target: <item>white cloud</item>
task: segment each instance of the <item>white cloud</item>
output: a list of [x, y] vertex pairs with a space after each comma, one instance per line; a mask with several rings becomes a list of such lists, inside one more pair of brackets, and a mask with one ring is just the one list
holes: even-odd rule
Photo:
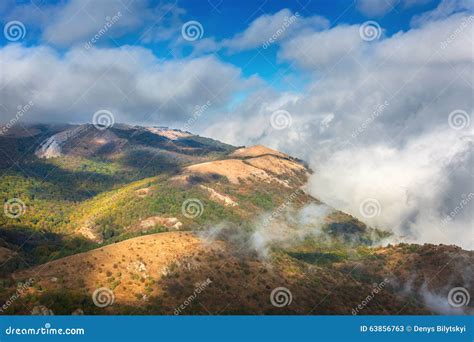
[[[427, 62], [432, 63], [438, 63], [447, 66], [451, 63], [465, 63], [469, 64], [472, 60], [472, 43], [470, 36], [472, 29], [473, 19], [469, 20], [465, 13], [460, 13], [451, 16], [443, 20], [434, 22], [428, 21], [421, 27], [415, 28], [405, 33], [401, 32], [395, 35], [388, 41], [383, 41], [377, 49], [378, 58], [385, 61], [399, 63], [415, 65], [419, 65]], [[416, 54], [412, 49], [416, 45]], [[449, 46], [443, 46], [448, 41]], [[462, 25], [466, 22], [466, 28]]]
[[[338, 208], [350, 212], [368, 223], [394, 230], [412, 241], [453, 243], [472, 249], [472, 216], [473, 202], [450, 222], [442, 221], [465, 196], [474, 191], [473, 172], [474, 161], [472, 115], [473, 104], [471, 75], [474, 70], [471, 57], [472, 41], [469, 29], [455, 31], [467, 17], [468, 13], [459, 13], [435, 22], [427, 22], [423, 26], [369, 43], [361, 43], [342, 40], [345, 35], [356, 38], [359, 26], [344, 26], [321, 32], [304, 33], [282, 43], [281, 57], [297, 65], [313, 79], [304, 91], [280, 94], [269, 89], [255, 93], [233, 111], [225, 120], [209, 127], [206, 132], [224, 140], [239, 144], [262, 143], [307, 160], [315, 172], [311, 180], [310, 192]], [[365, 219], [359, 212], [360, 199], [376, 197], [383, 205], [383, 215], [374, 219]], [[271, 129], [270, 120], [272, 111], [283, 108], [292, 115], [292, 125], [284, 130]], [[448, 115], [456, 109], [464, 110], [470, 116], [471, 126], [458, 130], [452, 129], [448, 122]], [[441, 45], [454, 31], [456, 36], [445, 48]], [[297, 46], [305, 48], [304, 54], [297, 50]]]
[[[324, 31], [302, 34], [286, 42], [283, 42], [279, 57], [284, 60], [296, 62], [300, 67], [313, 71], [338, 72], [363, 65], [369, 70], [376, 62], [391, 63], [397, 66], [402, 64], [406, 66], [412, 65], [418, 67], [426, 63], [440, 63], [444, 64], [461, 62], [468, 63], [472, 60], [472, 44], [469, 43], [470, 26], [474, 20], [470, 20], [465, 14], [461, 13], [449, 17], [444, 20], [435, 22], [427, 21], [423, 27], [414, 28], [406, 32], [400, 31], [388, 39], [383, 39], [383, 28], [379, 29], [381, 37], [379, 41], [367, 42], [362, 39], [360, 33], [360, 25], [345, 26], [341, 25]], [[449, 49], [446, 49], [442, 44], [449, 40]], [[463, 22], [468, 26], [463, 29]], [[416, 45], [416, 53], [412, 49]]]
[[357, 7], [360, 12], [367, 16], [373, 17], [374, 16], [381, 16], [387, 13], [394, 8], [399, 0], [357, 0]]
[[277, 42], [282, 40], [290, 36], [296, 32], [300, 32], [309, 28], [314, 29], [321, 29], [329, 26], [328, 20], [320, 16], [304, 17], [297, 12], [294, 13], [287, 9], [283, 9], [274, 14], [266, 14], [259, 17], [253, 21], [245, 31], [234, 36], [233, 38], [222, 41], [221, 45], [232, 51], [240, 51], [262, 47], [264, 43], [270, 40]]
[[45, 41], [61, 46], [68, 46], [72, 43], [87, 41], [99, 31], [104, 25], [107, 17], [112, 17], [118, 13], [122, 14], [120, 20], [107, 32], [113, 37], [117, 35], [124, 30], [131, 30], [137, 28], [141, 23], [139, 14], [146, 9], [144, 1], [133, 1], [134, 5], [127, 9], [119, 0], [92, 1], [88, 0], [84, 1], [73, 0], [57, 7], [43, 29], [43, 37]]
[[[53, 4], [41, 4], [37, 6], [34, 2], [23, 4], [11, 4], [6, 11], [6, 17], [12, 20], [20, 20], [27, 26], [28, 30], [39, 29], [41, 34], [42, 43], [62, 47], [67, 47], [77, 44], [82, 45], [92, 39], [95, 35], [106, 27], [106, 38], [116, 39], [132, 32], [134, 33], [143, 31], [141, 38], [147, 41], [160, 41], [172, 38], [180, 28], [179, 16], [185, 12], [172, 0], [163, 2], [155, 6], [148, 0], [136, 0], [128, 2], [120, 0], [103, 0], [99, 1], [87, 0], [72, 0]], [[110, 25], [112, 17], [119, 15], [120, 18]], [[109, 40], [109, 45], [113, 45]]]
[[213, 109], [217, 110], [229, 101], [232, 94], [248, 83], [241, 77], [239, 68], [221, 62], [212, 56], [186, 60], [160, 61], [148, 49], [126, 46], [119, 49], [90, 49], [74, 48], [62, 56], [47, 47], [36, 47], [28, 48], [17, 45], [9, 45], [0, 49], [0, 65], [9, 65], [4, 69], [0, 80], [2, 109], [0, 115], [1, 121], [7, 121], [14, 116], [17, 106], [33, 101], [36, 106], [24, 116], [24, 120], [37, 121], [88, 121], [97, 109], [109, 109], [116, 115], [116, 121], [136, 122], [150, 122], [161, 124], [185, 120], [194, 113], [195, 106], [211, 101]]
[[[449, 127], [443, 130], [431, 132], [410, 140], [406, 145], [397, 148], [379, 144], [362, 147], [352, 147], [337, 151], [325, 160], [315, 159], [312, 164], [318, 167], [319, 174], [312, 178], [308, 187], [324, 201], [339, 208], [343, 208], [350, 213], [374, 226], [385, 228], [390, 227], [399, 236], [405, 236], [407, 240], [437, 243], [454, 243], [470, 249], [474, 248], [472, 238], [471, 214], [474, 207], [474, 202], [468, 204], [455, 220], [445, 222], [446, 215], [463, 199], [462, 194], [469, 195], [469, 185], [473, 178], [466, 169], [457, 181], [451, 177], [449, 168], [457, 163], [464, 165], [473, 161], [472, 157], [473, 137], [463, 137]], [[381, 213], [373, 218], [365, 218], [361, 213], [359, 207], [366, 198], [375, 198], [381, 205]], [[466, 185], [464, 189], [455, 188], [461, 184]]]
[[433, 0], [357, 0], [357, 7], [360, 12], [366, 16], [371, 17], [380, 17], [386, 14], [392, 10], [397, 7], [408, 8], [416, 6], [425, 4], [430, 2]]
[[338, 26], [331, 29], [319, 32], [313, 32], [305, 34], [301, 34], [282, 45], [282, 49], [279, 56], [284, 59], [295, 61], [301, 66], [308, 69], [323, 67], [330, 64], [332, 65], [344, 58], [354, 58], [354, 54], [359, 51], [356, 49], [365, 43], [360, 37], [358, 24], [351, 26]]
[[411, 23], [414, 26], [420, 26], [427, 22], [431, 21], [435, 21], [444, 19], [450, 16], [455, 13], [469, 11], [471, 12], [474, 11], [474, 3], [470, 0], [442, 0], [435, 9], [414, 17]]

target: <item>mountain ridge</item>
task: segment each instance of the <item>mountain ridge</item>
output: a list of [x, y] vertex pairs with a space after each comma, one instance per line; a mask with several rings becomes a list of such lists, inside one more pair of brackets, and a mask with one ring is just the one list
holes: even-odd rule
[[[36, 283], [28, 290], [25, 306], [11, 306], [10, 311], [22, 314], [41, 311], [37, 308], [44, 305], [56, 313], [69, 314], [78, 310], [92, 314], [120, 314], [134, 312], [149, 314], [172, 314], [197, 283], [210, 279], [209, 292], [202, 300], [214, 312], [252, 314], [349, 314], [372, 286], [389, 278], [384, 294], [378, 298], [386, 309], [381, 312], [375, 299], [367, 313], [436, 313], [438, 309], [429, 307], [424, 293], [444, 294], [448, 286], [439, 282], [431, 288], [428, 277], [437, 277], [430, 263], [436, 253], [456, 261], [456, 267], [446, 267], [459, 277], [472, 259], [472, 252], [432, 245], [403, 245], [379, 247], [392, 233], [367, 226], [356, 218], [323, 203], [306, 192], [304, 186], [312, 172], [303, 161], [264, 146], [236, 147], [187, 132], [160, 127], [117, 125], [104, 129], [90, 125], [56, 127], [34, 126], [35, 135], [0, 136], [0, 144], [9, 144], [18, 154], [18, 162], [0, 166], [4, 173], [0, 191], [5, 199], [16, 198], [24, 204], [25, 209], [21, 217], [0, 217], [0, 244], [3, 260], [2, 277], [4, 285], [0, 297], [9, 295], [18, 281], [34, 278]], [[291, 291], [298, 306], [274, 307], [269, 300], [272, 290], [283, 286]], [[101, 310], [91, 300], [98, 288], [107, 288], [115, 296], [116, 304]], [[223, 309], [215, 299], [225, 296], [230, 307]], [[205, 310], [199, 306], [188, 309], [190, 314], [206, 314]], [[463, 277], [461, 284], [469, 287], [473, 279]], [[356, 277], [353, 283], [340, 285], [343, 280]], [[410, 276], [402, 272], [404, 265], [410, 266]], [[243, 280], [248, 286], [239, 292], [238, 287]], [[410, 291], [402, 290], [411, 282], [415, 282]], [[419, 262], [427, 264], [418, 270]], [[70, 272], [71, 267], [81, 273]]]

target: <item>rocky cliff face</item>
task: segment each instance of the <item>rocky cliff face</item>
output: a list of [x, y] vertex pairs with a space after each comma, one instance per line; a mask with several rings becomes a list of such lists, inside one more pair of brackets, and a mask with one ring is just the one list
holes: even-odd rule
[[38, 158], [54, 158], [59, 157], [63, 155], [63, 147], [73, 139], [78, 136], [83, 132], [89, 129], [91, 129], [92, 125], [82, 125], [76, 127], [70, 128], [55, 134], [47, 139], [36, 149], [35, 154]]

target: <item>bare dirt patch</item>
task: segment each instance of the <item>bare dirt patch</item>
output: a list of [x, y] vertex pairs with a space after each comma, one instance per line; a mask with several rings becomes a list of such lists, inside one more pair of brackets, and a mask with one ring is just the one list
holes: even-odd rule
[[229, 155], [232, 157], [244, 158], [249, 157], [255, 157], [265, 155], [273, 155], [282, 158], [289, 158], [289, 156], [285, 154], [275, 150], [269, 148], [262, 145], [256, 145], [252, 146], [238, 149], [231, 154]]

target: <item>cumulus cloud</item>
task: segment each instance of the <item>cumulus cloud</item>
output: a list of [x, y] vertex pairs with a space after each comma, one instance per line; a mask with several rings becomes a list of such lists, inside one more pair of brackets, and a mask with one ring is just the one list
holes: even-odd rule
[[337, 61], [352, 59], [358, 51], [357, 49], [365, 42], [360, 38], [358, 25], [348, 26], [340, 25], [329, 30], [325, 30], [320, 32], [313, 32], [306, 34], [301, 34], [284, 44], [280, 53], [280, 58], [297, 62], [302, 67], [308, 69], [324, 67], [330, 65], [335, 65]]
[[90, 121], [94, 112], [100, 109], [107, 109], [114, 113], [116, 121], [136, 123], [141, 122], [164, 124], [177, 121], [184, 121], [191, 116], [196, 107], [210, 101], [213, 109], [217, 110], [229, 101], [233, 93], [244, 87], [249, 86], [249, 81], [243, 79], [238, 68], [221, 62], [214, 57], [208, 57], [180, 60], [160, 60], [145, 48], [125, 46], [119, 49], [91, 49], [75, 48], [62, 55], [47, 47], [27, 47], [11, 44], [0, 49], [0, 64], [9, 66], [3, 70], [0, 80], [2, 108], [0, 114], [1, 121], [7, 121], [16, 114], [17, 108], [32, 101], [35, 106], [21, 119], [32, 121], [47, 121], [78, 122]]
[[[329, 204], [352, 214], [372, 225], [393, 230], [408, 241], [454, 243], [472, 250], [472, 202], [463, 205], [452, 220], [446, 220], [446, 215], [458, 207], [464, 198], [474, 191], [472, 146], [473, 142], [472, 115], [472, 80], [467, 76], [473, 73], [470, 28], [458, 30], [471, 14], [463, 11], [440, 20], [427, 22], [419, 27], [371, 42], [337, 41], [338, 37], [349, 35], [355, 40], [358, 34], [358, 26], [341, 26], [320, 32], [304, 33], [282, 43], [280, 58], [295, 63], [314, 79], [305, 90], [282, 94], [268, 89], [255, 93], [228, 115], [226, 122], [209, 126], [206, 132], [232, 143], [262, 143], [307, 160], [315, 172], [310, 182], [309, 191]], [[366, 198], [376, 198], [381, 206], [382, 214], [372, 218], [363, 217], [358, 206]], [[271, 126], [271, 114], [280, 108], [291, 114], [291, 125], [280, 131]], [[459, 128], [449, 118], [451, 112], [460, 110], [463, 123]]]
[[225, 47], [232, 51], [240, 51], [262, 47], [267, 42], [274, 43], [283, 40], [296, 32], [300, 32], [309, 29], [322, 29], [329, 26], [329, 21], [321, 16], [304, 17], [298, 12], [294, 13], [287, 9], [283, 9], [274, 14], [266, 14], [259, 17], [252, 22], [246, 30], [236, 35], [230, 39], [225, 40], [221, 42], [221, 46]]
[[[326, 18], [317, 15], [311, 16], [304, 16], [298, 12], [293, 12], [288, 9], [283, 9], [273, 14], [265, 14], [252, 21], [244, 31], [236, 34], [232, 37], [225, 39], [219, 40], [214, 37], [206, 37], [192, 42], [192, 56], [224, 50], [231, 54], [261, 48], [266, 49], [271, 46], [276, 45], [294, 36], [303, 32], [311, 32], [329, 27], [329, 22]], [[172, 45], [174, 53], [180, 53], [179, 48], [187, 42], [180, 37], [176, 37]]]
[[[317, 160], [318, 175], [312, 178], [309, 187], [312, 191], [316, 191], [321, 199], [338, 207], [342, 208], [373, 226], [384, 228], [390, 227], [398, 236], [409, 240], [437, 243], [453, 243], [472, 249], [473, 245], [472, 237], [471, 215], [474, 208], [474, 201], [468, 201], [453, 220], [446, 220], [447, 216], [472, 190], [472, 175], [466, 170], [455, 169], [460, 171], [460, 179], [451, 178], [450, 169], [457, 164], [468, 166], [473, 156], [472, 150], [474, 141], [472, 136], [460, 137], [458, 133], [448, 129], [423, 135], [419, 138], [411, 139], [404, 147], [396, 148], [381, 144], [371, 146], [347, 148], [336, 152], [325, 160]], [[359, 207], [368, 199], [376, 199], [379, 205], [378, 212], [372, 217], [366, 217]], [[464, 189], [458, 188], [463, 183]]]
[[[26, 2], [22, 4], [12, 3], [4, 8], [5, 16], [10, 20], [20, 20], [27, 26], [28, 30], [39, 29], [42, 43], [60, 47], [67, 47], [78, 44], [82, 45], [88, 42], [98, 33], [105, 30], [109, 45], [115, 45], [113, 40], [131, 33], [142, 32], [141, 37], [135, 38], [154, 42], [170, 39], [178, 32], [181, 26], [180, 16], [184, 13], [183, 9], [177, 6], [176, 1], [164, 1], [155, 5], [150, 0], [137, 0], [129, 2], [118, 0], [103, 0], [99, 1], [87, 0], [72, 0], [68, 1], [49, 4], [40, 2]], [[113, 21], [114, 17], [119, 19]], [[101, 44], [107, 43], [104, 40]]]
[[84, 1], [72, 0], [57, 7], [43, 29], [43, 39], [56, 45], [63, 46], [68, 46], [72, 43], [86, 41], [96, 34], [104, 25], [108, 18], [112, 17], [118, 13], [122, 14], [121, 18], [112, 26], [108, 33], [114, 38], [125, 31], [133, 30], [141, 24], [140, 15], [146, 8], [146, 2], [141, 0], [132, 2], [132, 6], [128, 9], [119, 1], [115, 0], [95, 1]]
[[397, 7], [405, 8], [409, 8], [415, 6], [422, 5], [430, 2], [432, 0], [357, 0], [357, 6], [358, 10], [363, 14], [370, 17], [378, 17], [382, 16], [386, 14], [392, 10]]
[[367, 16], [380, 16], [385, 14], [395, 7], [397, 0], [386, 0], [382, 1], [374, 0], [357, 0], [357, 7], [360, 12]]
[[427, 22], [431, 21], [435, 21], [444, 19], [456, 13], [468, 11], [474, 11], [474, 3], [469, 0], [442, 0], [435, 9], [414, 17], [410, 23], [414, 26], [419, 26]]

